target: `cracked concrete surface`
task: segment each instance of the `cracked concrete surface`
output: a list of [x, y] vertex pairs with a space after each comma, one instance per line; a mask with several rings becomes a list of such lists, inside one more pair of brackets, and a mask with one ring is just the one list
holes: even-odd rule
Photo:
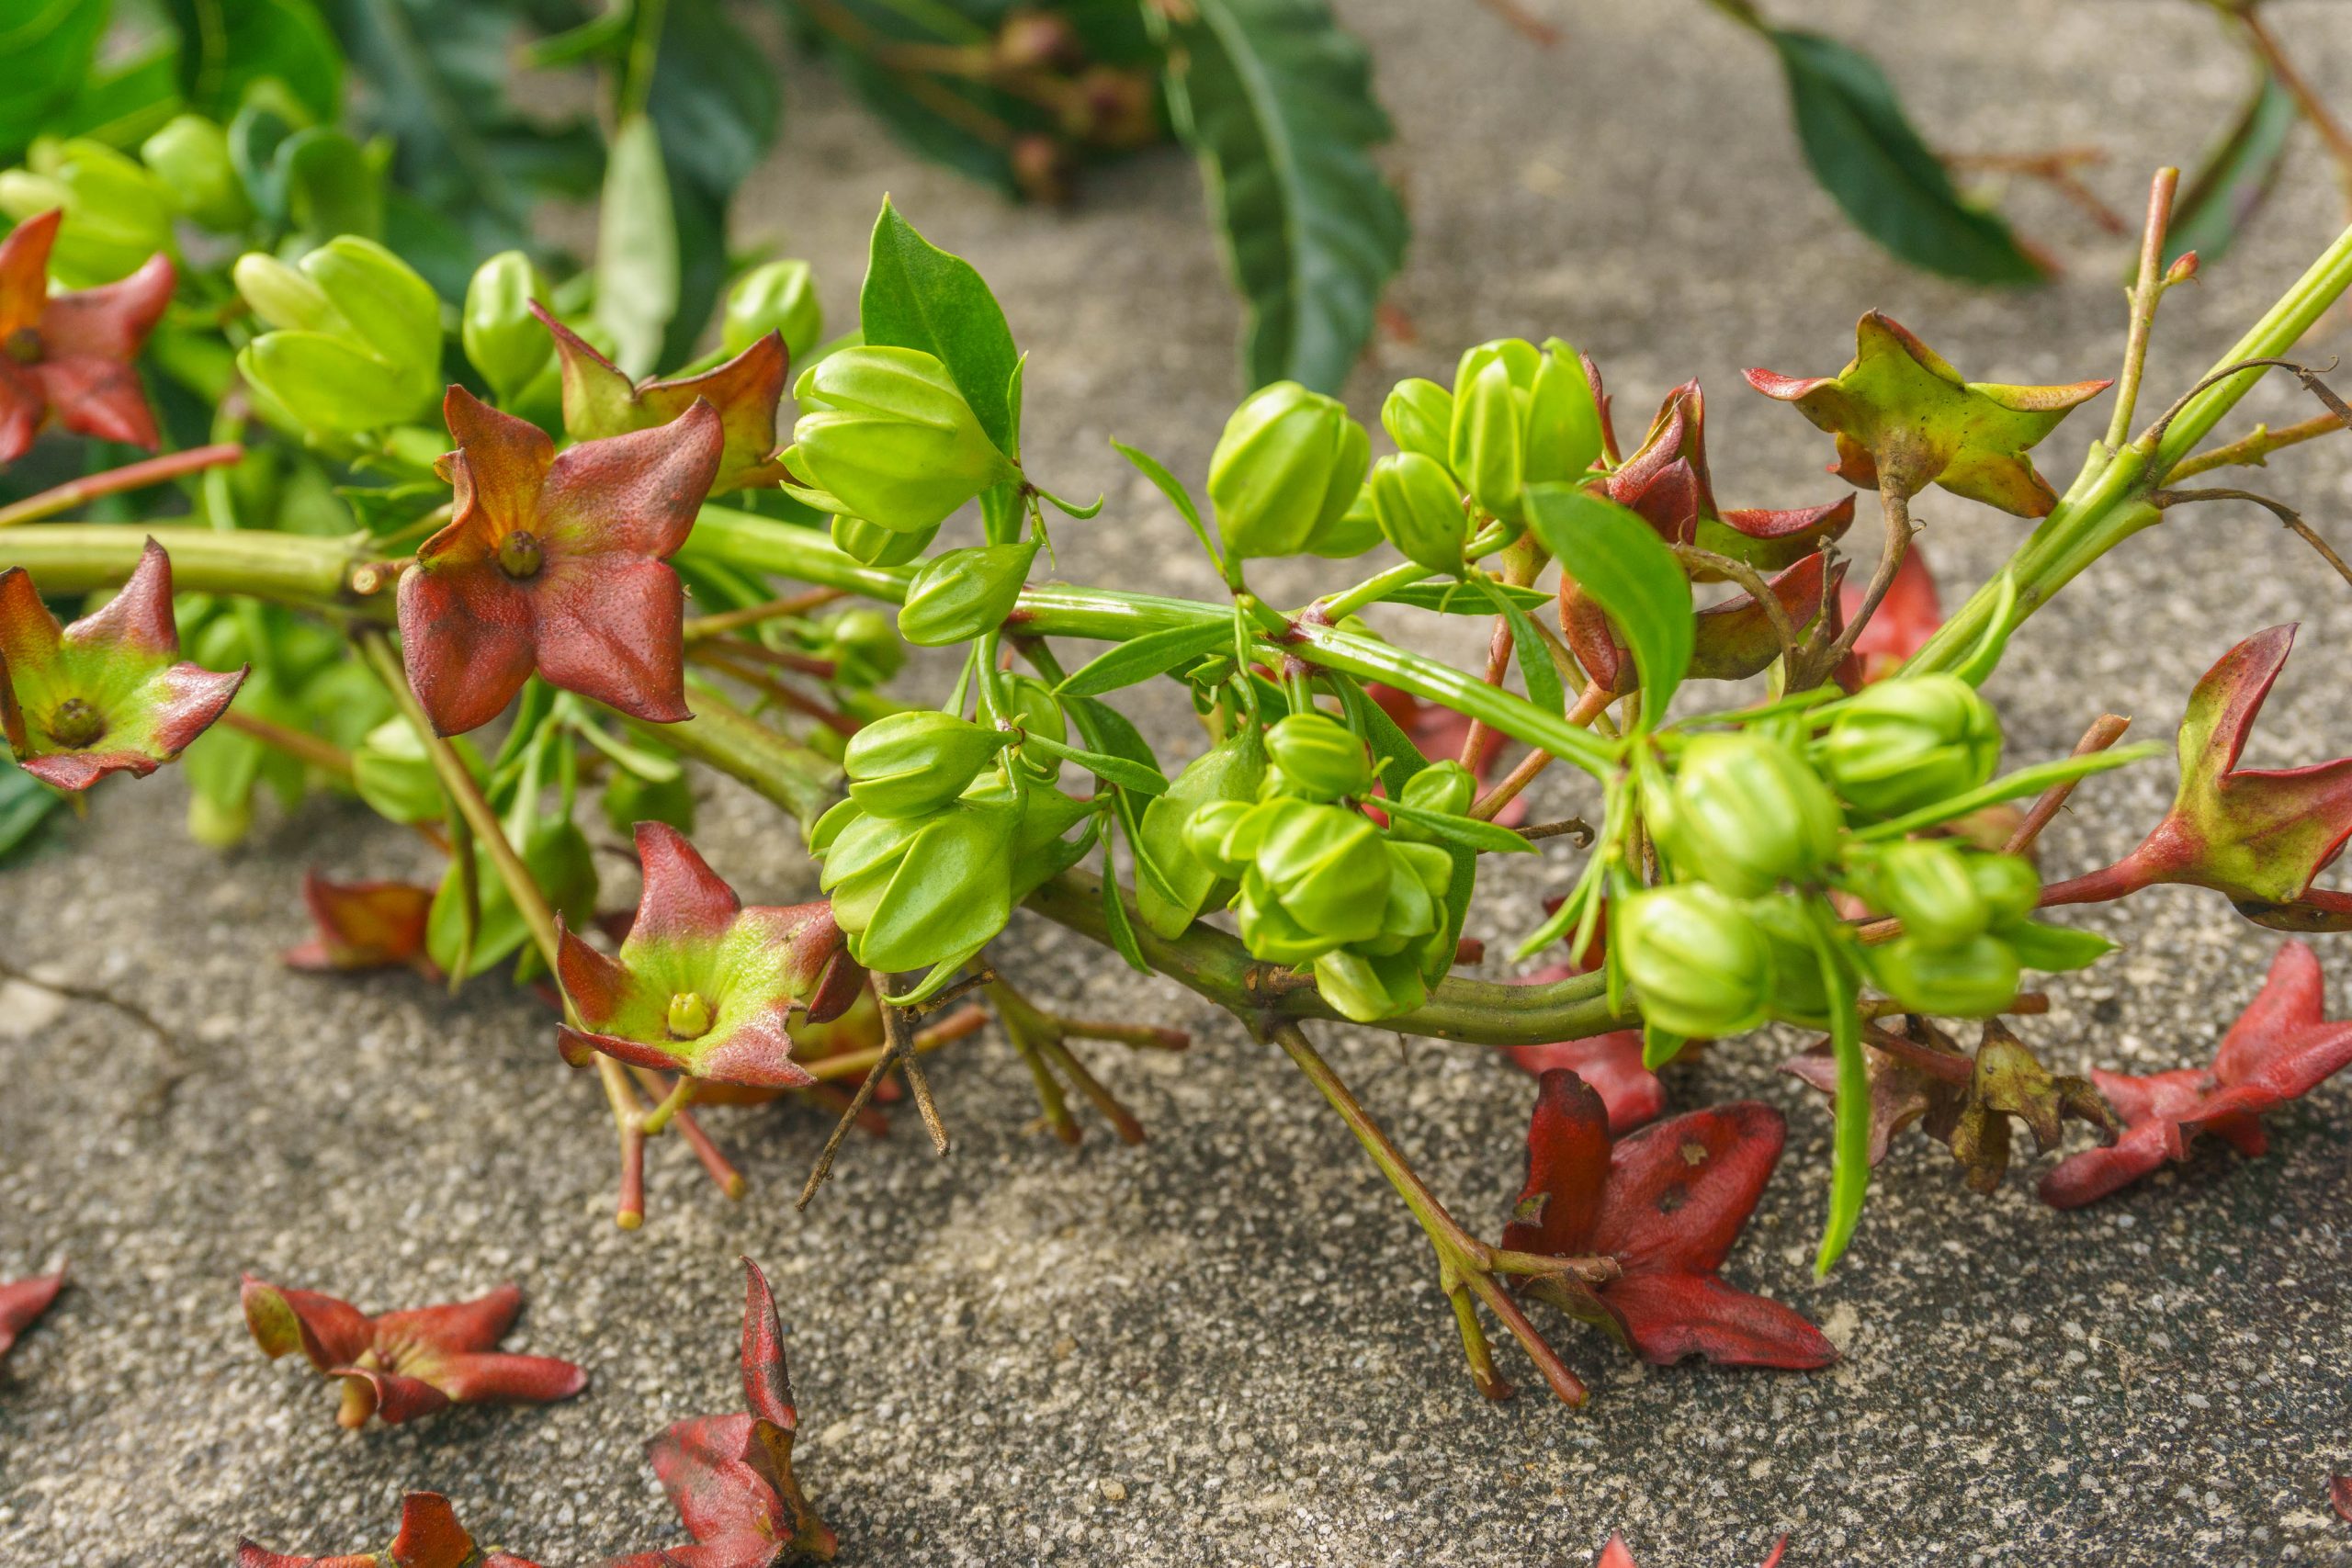
[[[1168, 1018], [1200, 1033], [1187, 1056], [1090, 1055], [1153, 1134], [1130, 1150], [1094, 1123], [1075, 1152], [1039, 1134], [1027, 1077], [994, 1033], [933, 1059], [956, 1149], [936, 1161], [914, 1127], [848, 1147], [835, 1181], [804, 1216], [789, 1204], [826, 1126], [798, 1108], [711, 1114], [754, 1190], [728, 1205], [675, 1146], [657, 1149], [645, 1232], [611, 1227], [612, 1134], [592, 1085], [557, 1064], [542, 1004], [484, 981], [457, 1001], [401, 975], [332, 982], [284, 972], [273, 955], [303, 934], [299, 874], [420, 873], [420, 850], [353, 807], [316, 799], [223, 858], [189, 844], [172, 774], [105, 788], [69, 847], [0, 879], [0, 958], [112, 991], [170, 1021], [176, 1060], [116, 1012], [12, 986], [0, 995], [0, 1278], [71, 1253], [76, 1284], [0, 1371], [0, 1561], [54, 1568], [224, 1562], [240, 1532], [286, 1550], [351, 1551], [386, 1538], [402, 1489], [445, 1490], [480, 1533], [556, 1566], [679, 1540], [638, 1450], [666, 1421], [733, 1405], [739, 1251], [766, 1264], [788, 1319], [810, 1492], [855, 1563], [1584, 1564], [1612, 1529], [1653, 1568], [1753, 1563], [1786, 1530], [1792, 1564], [2312, 1564], [2352, 1562], [2352, 1528], [2326, 1511], [2326, 1475], [2352, 1469], [2352, 1088], [2334, 1084], [2278, 1116], [2267, 1158], [2209, 1150], [2110, 1202], [2060, 1215], [2031, 1200], [2029, 1169], [1981, 1201], [1941, 1151], [1914, 1139], [1888, 1160], [1849, 1260], [1822, 1283], [1806, 1268], [1825, 1197], [1827, 1114], [1773, 1067], [1789, 1040], [1725, 1046], [1668, 1074], [1677, 1107], [1757, 1096], [1789, 1111], [1791, 1145], [1729, 1272], [1814, 1315], [1847, 1354], [1820, 1375], [1638, 1369], [1579, 1329], [1558, 1335], [1596, 1398], [1573, 1415], [1532, 1390], [1497, 1408], [1471, 1389], [1420, 1239], [1343, 1131], [1283, 1062], [1178, 992], [1032, 920], [1011, 932], [1008, 971], [1075, 1010]], [[1529, 0], [1567, 39], [1538, 51], [1464, 0], [1341, 0], [1378, 54], [1419, 235], [1395, 299], [1418, 335], [1382, 343], [1352, 389], [1358, 410], [1476, 339], [1560, 332], [1600, 359], [1628, 434], [1687, 376], [1711, 389], [1716, 484], [1732, 505], [1825, 498], [1826, 440], [1736, 382], [1739, 366], [1834, 371], [1860, 310], [1884, 307], [1975, 378], [2046, 382], [2109, 373], [2122, 337], [2120, 243], [2038, 189], [2012, 208], [2072, 268], [2034, 294], [1975, 294], [1897, 268], [1844, 227], [1799, 167], [1770, 58], [1694, 0], [1634, 7]], [[1188, 168], [1169, 153], [1093, 178], [1070, 213], [1016, 212], [905, 156], [823, 77], [793, 69], [785, 142], [742, 205], [741, 227], [816, 260], [838, 320], [852, 310], [865, 228], [885, 188], [935, 239], [980, 265], [1029, 350], [1030, 464], [1061, 492], [1111, 491], [1105, 521], [1056, 531], [1071, 579], [1210, 592], [1182, 525], [1106, 447], [1114, 434], [1196, 476], [1235, 394], [1230, 303]], [[1997, 687], [2016, 757], [2056, 754], [2103, 708], [2165, 737], [2194, 677], [2233, 639], [2290, 617], [2306, 626], [2249, 757], [2274, 765], [2352, 750], [2338, 681], [2352, 594], [2260, 513], [2202, 510], [2098, 565], [2023, 635]], [[2009, 151], [2087, 141], [2114, 153], [2094, 183], [2128, 209], [2154, 163], [2192, 159], [2244, 74], [2199, 6], [2137, 0], [1827, 1], [1774, 8], [1873, 46], [1942, 147]], [[339, 1432], [328, 1387], [246, 1341], [233, 1288], [241, 1269], [392, 1307], [519, 1280], [529, 1301], [514, 1346], [584, 1361], [589, 1393], [551, 1409], [464, 1409], [392, 1431]], [[2167, 890], [2089, 919], [2129, 942], [2027, 1032], [2055, 1066], [2202, 1062], [2276, 943], [2209, 896]], [[1461, 1216], [1492, 1228], [1516, 1189], [1530, 1082], [1482, 1051], [1331, 1031], [1333, 1060]], [[2165, 308], [2152, 395], [2184, 387], [2337, 229], [2341, 203], [2309, 145], [2244, 244]], [[731, 785], [710, 786], [703, 838], [720, 873], [765, 901], [805, 893], [807, 865], [772, 812]], [[2093, 785], [2045, 840], [2052, 867], [2081, 868], [2130, 846], [2170, 795], [2163, 761]], [[1936, 567], [1961, 586], [1988, 572], [2024, 525], [1934, 496], [1917, 507]], [[2262, 479], [2339, 537], [2352, 506], [2352, 442], [2283, 457]], [[2329, 4], [2272, 6], [2325, 91], [2352, 95], [2352, 35]], [[1524, 931], [1546, 881], [1521, 865], [1496, 870], [1482, 934]], [[2061, 476], [2105, 414], [2098, 403], [2044, 447]], [[1192, 739], [1164, 693], [1135, 710], [1172, 751]], [[1484, 633], [1463, 621], [1431, 645], [1465, 664]], [[2305, 410], [2270, 388], [2231, 427]], [[2310, 355], [2352, 350], [2340, 310]], [[2322, 938], [2343, 1008], [2346, 947]], [[1576, 804], [1547, 776], [1537, 811]]]

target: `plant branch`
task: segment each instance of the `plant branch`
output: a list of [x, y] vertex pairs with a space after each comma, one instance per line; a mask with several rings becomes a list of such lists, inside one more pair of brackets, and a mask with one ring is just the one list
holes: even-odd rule
[[[1890, 480], [1882, 482], [1879, 492], [1885, 526], [1882, 554], [1858, 610], [1826, 648], [1807, 659], [1803, 671], [1792, 671], [1789, 685], [1793, 690], [1805, 690], [1828, 679], [1852, 649], [1889, 592], [1909, 549], [1915, 531], [1908, 510], [1909, 495], [1898, 485]], [[1832, 621], [1826, 615], [1819, 625], [1826, 630]]]
[[2257, 4], [2245, 4], [2235, 12], [2256, 51], [2320, 137], [2335, 164], [2346, 204], [2347, 215], [2352, 215], [2352, 130], [2340, 121], [2297, 66], [2261, 17]]
[[160, 456], [74, 480], [0, 507], [0, 527], [28, 523], [60, 514], [92, 500], [146, 487], [212, 468], [240, 462], [245, 450], [237, 443], [220, 443]]
[[2152, 180], [2143, 231], [2135, 280], [2128, 293], [2130, 310], [2127, 344], [2106, 442], [2109, 450], [2120, 449], [2130, 437], [2155, 313], [2165, 287], [2164, 249], [2180, 171], [2175, 166], [2161, 167]]
[[2271, 454], [2331, 434], [2352, 429], [2346, 421], [2330, 412], [2275, 430], [2261, 424], [2238, 440], [2191, 457], [2175, 467], [2166, 479], [2169, 484], [2226, 466], [2264, 466]]
[[2160, 509], [2200, 502], [2240, 501], [2260, 505], [2312, 547], [2346, 583], [2352, 583], [2352, 567], [2306, 522], [2295, 509], [2276, 499], [2245, 490], [2218, 487], [2158, 490], [2149, 499]]

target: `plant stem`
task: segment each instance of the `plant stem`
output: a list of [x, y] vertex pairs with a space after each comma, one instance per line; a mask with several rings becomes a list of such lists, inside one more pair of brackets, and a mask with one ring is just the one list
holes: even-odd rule
[[67, 482], [0, 508], [0, 527], [33, 522], [62, 513], [95, 499], [159, 483], [214, 467], [240, 462], [245, 449], [237, 443], [220, 443], [157, 457]]
[[224, 726], [247, 735], [265, 745], [290, 755], [310, 766], [346, 781], [354, 775], [354, 763], [351, 754], [322, 738], [231, 707], [220, 717]]
[[656, 725], [630, 719], [631, 731], [739, 779], [806, 826], [832, 803], [842, 774], [831, 761], [747, 716], [715, 693], [703, 688], [694, 693], [695, 716], [683, 723]]
[[[1791, 669], [1789, 683], [1792, 690], [1806, 690], [1829, 679], [1871, 622], [1891, 588], [1909, 550], [1915, 530], [1908, 511], [1909, 493], [1894, 478], [1883, 478], [1879, 491], [1884, 524], [1882, 554], [1859, 608], [1827, 647], [1809, 655], [1801, 670]], [[1820, 624], [1825, 630], [1832, 622], [1826, 615]]]
[[734, 610], [692, 618], [684, 623], [683, 637], [688, 644], [708, 637], [732, 633], [772, 619], [799, 616], [845, 596], [844, 589], [820, 587]]
[[1585, 1387], [1533, 1326], [1507, 1291], [1492, 1276], [1492, 1249], [1463, 1229], [1434, 1196], [1295, 1023], [1275, 1024], [1270, 1034], [1335, 1110], [1424, 1229], [1440, 1259], [1442, 1280], [1461, 1326], [1475, 1376], [1491, 1398], [1510, 1392], [1494, 1371], [1483, 1333], [1467, 1300], [1473, 1294], [1509, 1326], [1557, 1396], [1573, 1408], [1589, 1397]]
[[137, 566], [146, 537], [153, 537], [170, 555], [177, 592], [238, 593], [301, 607], [345, 607], [388, 615], [389, 604], [378, 609], [353, 600], [349, 578], [360, 557], [352, 540], [253, 530], [225, 530], [181, 525], [140, 528], [112, 525], [54, 524], [8, 532], [0, 548], [0, 564], [27, 567], [46, 593], [85, 592], [119, 585]]
[[2127, 344], [2106, 444], [2110, 451], [2120, 449], [2130, 436], [2154, 318], [2164, 288], [2164, 248], [2180, 170], [2168, 165], [2158, 170], [2151, 184], [2135, 280], [2128, 294], [2130, 312]]
[[2165, 481], [2168, 485], [2220, 468], [2241, 465], [2265, 467], [2268, 457], [2275, 452], [2352, 427], [2333, 413], [2324, 413], [2274, 431], [2262, 424], [2240, 439], [2186, 459], [2173, 468]]

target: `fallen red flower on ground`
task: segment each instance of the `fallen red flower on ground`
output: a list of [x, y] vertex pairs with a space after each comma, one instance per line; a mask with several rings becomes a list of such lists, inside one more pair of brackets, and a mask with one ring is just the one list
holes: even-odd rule
[[235, 1568], [537, 1568], [537, 1564], [500, 1550], [480, 1548], [457, 1517], [447, 1498], [435, 1493], [415, 1492], [404, 1496], [398, 1535], [384, 1551], [324, 1557], [281, 1554], [266, 1550], [248, 1540], [239, 1542]]
[[62, 1266], [55, 1273], [15, 1281], [0, 1281], [0, 1359], [4, 1359], [20, 1335], [49, 1310], [64, 1284], [67, 1273]]

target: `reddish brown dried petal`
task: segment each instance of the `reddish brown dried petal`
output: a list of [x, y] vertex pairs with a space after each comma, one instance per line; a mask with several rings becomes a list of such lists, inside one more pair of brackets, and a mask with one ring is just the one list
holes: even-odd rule
[[0, 242], [0, 335], [39, 325], [48, 301], [48, 265], [55, 236], [63, 218], [62, 209], [54, 209], [18, 222]]
[[389, 1553], [395, 1568], [461, 1568], [475, 1551], [473, 1540], [458, 1521], [447, 1498], [435, 1493], [413, 1493], [404, 1497], [400, 1528]]
[[353, 1430], [363, 1427], [371, 1416], [379, 1417], [387, 1426], [400, 1424], [438, 1412], [451, 1403], [449, 1396], [423, 1379], [401, 1373], [347, 1365], [328, 1370], [344, 1382], [344, 1397], [337, 1415], [337, 1424]]
[[45, 361], [81, 359], [126, 362], [134, 357], [170, 304], [177, 276], [172, 260], [159, 253], [120, 281], [93, 288], [49, 297], [38, 326]]
[[115, 645], [152, 656], [176, 657], [180, 648], [172, 604], [173, 580], [169, 558], [156, 539], [147, 538], [138, 564], [119, 592], [104, 605], [63, 628], [62, 642], [76, 646]]
[[1719, 1266], [1751, 1213], [1781, 1153], [1785, 1134], [1785, 1121], [1776, 1110], [1758, 1102], [1743, 1101], [1694, 1112], [1652, 1126], [1617, 1144], [1612, 1153], [1608, 1195], [1593, 1241], [1628, 1269], [1713, 1269]]
[[457, 496], [450, 524], [418, 551], [420, 560], [431, 558], [442, 539], [489, 534], [493, 541], [513, 529], [535, 527], [540, 494], [555, 457], [553, 440], [537, 425], [489, 406], [461, 386], [452, 384], [445, 397], [445, 422], [462, 457], [456, 468]]
[[[1665, 1107], [1664, 1083], [1643, 1065], [1642, 1032], [1636, 1029], [1615, 1031], [1577, 1040], [1504, 1048], [1507, 1055], [1520, 1067], [1537, 1077], [1549, 1070], [1569, 1070], [1598, 1094], [1606, 1107], [1610, 1134], [1617, 1137], [1655, 1118]], [[1551, 984], [1597, 965], [1600, 956], [1598, 942], [1588, 964], [1547, 965], [1514, 982], [1529, 985]]]
[[47, 412], [47, 393], [32, 369], [0, 355], [0, 464], [13, 463], [32, 446]]
[[1575, 1256], [1591, 1252], [1611, 1166], [1607, 1111], [1599, 1095], [1573, 1073], [1555, 1069], [1540, 1076], [1536, 1104], [1528, 1134], [1525, 1180], [1501, 1242], [1506, 1248], [1550, 1256]]
[[532, 309], [555, 339], [562, 381], [565, 428], [575, 442], [601, 439], [666, 423], [703, 400], [718, 413], [723, 432], [722, 452], [708, 489], [714, 492], [775, 484], [787, 475], [773, 458], [777, 450], [777, 410], [788, 373], [788, 355], [779, 333], [772, 332], [721, 365], [696, 376], [632, 384], [627, 375], [536, 302]]
[[559, 1358], [507, 1353], [457, 1354], [437, 1361], [431, 1370], [431, 1382], [457, 1403], [550, 1403], [571, 1398], [584, 1390], [588, 1381], [584, 1369]]
[[558, 977], [565, 996], [570, 998], [582, 1020], [594, 1028], [611, 1019], [626, 1004], [635, 985], [628, 970], [574, 934], [559, 915]]
[[386, 1313], [372, 1319], [378, 1338], [392, 1340], [411, 1339], [445, 1350], [463, 1352], [487, 1349], [507, 1333], [521, 1311], [523, 1295], [517, 1286], [509, 1281], [469, 1302]]
[[797, 1427], [778, 1312], [765, 1275], [750, 1258], [741, 1257], [746, 1277], [746, 1299], [742, 1326], [741, 1361], [745, 1400], [749, 1413], [789, 1432]]
[[[1943, 616], [1938, 589], [1920, 542], [1914, 540], [1877, 611], [1859, 636], [1839, 675], [1850, 690], [1886, 677], [1920, 648], [1941, 626]], [[1859, 612], [1866, 592], [1862, 587], [1848, 582], [1840, 593], [1844, 614], [1849, 617]]]
[[647, 821], [635, 826], [635, 843], [642, 873], [642, 892], [630, 935], [635, 942], [656, 942], [673, 940], [707, 941], [722, 936], [742, 908], [740, 899], [680, 831], [667, 824]]
[[552, 558], [526, 596], [535, 619], [531, 636], [540, 672], [548, 682], [650, 722], [677, 723], [693, 716], [684, 703], [683, 647], [684, 590], [673, 570], [661, 561], [623, 558]]
[[74, 434], [135, 446], [151, 452], [157, 450], [161, 439], [138, 372], [131, 364], [84, 355], [45, 360], [28, 367], [57, 423]]
[[368, 1319], [347, 1303], [318, 1292], [276, 1287], [247, 1274], [241, 1281], [241, 1300], [249, 1330], [266, 1355], [273, 1360], [300, 1350], [321, 1372], [356, 1360], [368, 1351], [374, 1332]]
[[0, 1281], [0, 1359], [5, 1359], [20, 1335], [47, 1312], [62, 1290], [67, 1275], [62, 1268], [52, 1274], [15, 1281]]
[[282, 953], [282, 961], [294, 968], [316, 971], [356, 971], [399, 964], [433, 968], [424, 957], [433, 888], [392, 881], [336, 883], [312, 869], [304, 874], [303, 897], [319, 935]]
[[529, 610], [520, 592], [489, 560], [430, 571], [413, 565], [401, 575], [398, 596], [398, 615], [406, 677], [439, 735], [454, 735], [476, 728], [496, 717], [526, 682], [535, 662]]
[[2329, 1484], [2330, 1505], [2341, 1518], [2352, 1523], [2352, 1475], [2331, 1475]]
[[1838, 1359], [1837, 1349], [1809, 1322], [1785, 1305], [1732, 1288], [1712, 1273], [1629, 1273], [1600, 1288], [1602, 1302], [1617, 1314], [1631, 1346], [1645, 1361], [1667, 1366], [1698, 1354], [1717, 1364], [1796, 1370], [1815, 1370]]
[[581, 443], [565, 449], [548, 468], [538, 505], [542, 537], [580, 555], [628, 554], [666, 558], [684, 544], [717, 471], [723, 440], [719, 416], [707, 401], [695, 400], [673, 421], [651, 428]]
[[381, 1568], [382, 1559], [376, 1553], [320, 1557], [278, 1553], [267, 1550], [248, 1540], [241, 1540], [237, 1549], [236, 1568]]

